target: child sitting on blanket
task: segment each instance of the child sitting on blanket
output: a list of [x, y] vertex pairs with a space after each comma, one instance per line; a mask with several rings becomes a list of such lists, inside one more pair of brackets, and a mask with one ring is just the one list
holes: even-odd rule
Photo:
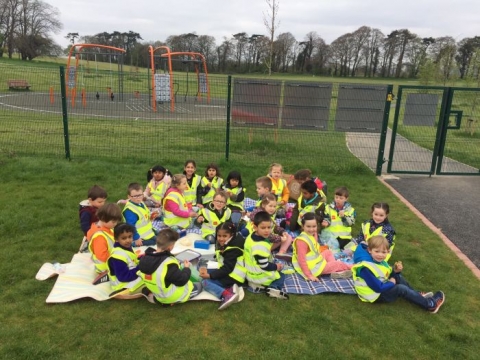
[[208, 270], [205, 266], [199, 269], [199, 274], [204, 280], [202, 281], [203, 289], [222, 300], [221, 304], [218, 310], [222, 310], [226, 308], [237, 301], [239, 296], [239, 290], [238, 285], [242, 285], [245, 281], [246, 273], [243, 248], [245, 240], [239, 233], [237, 236], [236, 228], [233, 223], [222, 223], [216, 227], [216, 259], [219, 264], [219, 269]]
[[199, 215], [197, 218], [197, 223], [201, 224], [201, 229], [203, 238], [207, 240], [212, 244], [216, 243], [215, 242], [215, 230], [217, 226], [223, 223], [231, 221], [231, 210], [227, 206], [227, 195], [224, 191], [217, 189], [213, 198], [213, 201], [200, 210]]
[[352, 269], [355, 289], [360, 299], [364, 302], [376, 303], [387, 302], [393, 302], [400, 297], [404, 298], [408, 301], [432, 313], [437, 313], [439, 309], [443, 304], [445, 300], [445, 294], [441, 291], [437, 291], [434, 295], [430, 292], [427, 293], [415, 291], [404, 278], [401, 274], [404, 265], [400, 262], [396, 262], [392, 273], [392, 269], [385, 259], [389, 253], [389, 245], [387, 239], [381, 235], [376, 235], [369, 239], [368, 244], [368, 256], [364, 258], [358, 263], [355, 264]]
[[283, 169], [282, 164], [274, 163], [270, 165], [268, 177], [272, 180], [272, 185], [271, 192], [276, 196], [278, 213], [275, 215], [278, 217], [284, 217], [286, 209], [287, 204], [290, 196], [290, 192], [285, 179], [282, 178], [283, 173]]
[[387, 256], [386, 261], [388, 261], [392, 253], [395, 246], [395, 231], [390, 223], [388, 219], [389, 211], [389, 206], [387, 203], [377, 202], [372, 205], [371, 210], [371, 219], [367, 220], [362, 223], [362, 228], [360, 233], [356, 238], [352, 240], [355, 244], [358, 244], [354, 254], [354, 263], [356, 257], [359, 257], [361, 253], [367, 251], [367, 243], [371, 237], [378, 235], [384, 236], [387, 240], [389, 244], [389, 253]]
[[277, 205], [276, 196], [271, 193], [267, 193], [263, 198], [260, 204], [260, 206], [253, 210], [249, 215], [250, 220], [242, 231], [242, 235], [246, 236], [253, 231], [254, 223], [254, 219], [257, 213], [262, 211], [266, 212], [271, 216], [272, 222], [272, 230], [268, 238], [272, 244], [271, 249], [272, 250], [279, 248], [278, 255], [285, 254], [293, 242], [293, 238], [287, 233], [285, 229], [277, 225], [275, 221], [275, 216]]
[[160, 165], [154, 165], [147, 173], [147, 185], [145, 189], [144, 194], [145, 203], [148, 207], [155, 208], [161, 208], [164, 195], [167, 190], [170, 186], [171, 178], [171, 174], [169, 170]]
[[345, 245], [349, 243], [352, 239], [351, 228], [355, 223], [356, 211], [348, 201], [350, 191], [345, 187], [337, 187], [335, 191], [334, 201], [326, 206], [325, 211], [325, 217], [322, 223], [322, 227], [328, 227], [337, 239], [340, 245], [340, 249], [344, 249]]
[[330, 250], [321, 251], [318, 241], [318, 228], [316, 217], [314, 213], [306, 213], [301, 220], [303, 228], [303, 232], [295, 239], [293, 247], [294, 249], [292, 260], [293, 266], [298, 273], [307, 280], [313, 281], [317, 282], [320, 275], [331, 274], [331, 278], [350, 278], [352, 274], [350, 270], [353, 266], [336, 260], [333, 254]]
[[110, 283], [111, 281], [112, 290], [117, 291], [124, 289], [128, 289], [131, 294], [143, 286], [143, 281], [137, 274], [139, 261], [137, 256], [132, 247], [133, 239], [133, 235], [135, 231], [135, 227], [130, 224], [122, 223], [115, 226], [113, 230], [115, 242], [107, 262], [108, 266]]
[[202, 290], [201, 283], [193, 283], [190, 279], [191, 273], [189, 260], [184, 260], [182, 269], [179, 261], [170, 253], [179, 237], [178, 233], [171, 229], [164, 229], [159, 232], [156, 238], [157, 249], [149, 248], [145, 251], [145, 255], [141, 258], [138, 266], [139, 270], [139, 275], [144, 281], [146, 288], [142, 289], [142, 294], [146, 297], [149, 302], [163, 304], [165, 305], [185, 302], [199, 294]]
[[271, 178], [267, 176], [262, 176], [264, 177], [257, 178], [256, 181], [256, 190], [258, 198], [255, 205], [256, 207], [260, 207], [260, 204], [262, 200], [265, 195], [271, 193], [272, 187], [272, 183]]
[[98, 210], [96, 214], [99, 220], [98, 222], [93, 224], [87, 234], [88, 245], [88, 249], [91, 254], [95, 267], [96, 272], [100, 274], [107, 272], [108, 268], [107, 261], [114, 246], [114, 238], [113, 229], [117, 223], [122, 220], [122, 215], [120, 207], [116, 204], [109, 203], [104, 205]]
[[192, 218], [198, 217], [197, 213], [189, 208], [187, 202], [184, 197], [184, 193], [188, 187], [186, 176], [182, 174], [177, 174], [172, 177], [171, 187], [167, 191], [163, 200], [164, 218], [164, 224], [176, 230], [189, 228], [193, 225]]
[[275, 263], [271, 251], [271, 244], [268, 238], [271, 233], [272, 225], [271, 215], [264, 211], [256, 213], [253, 222], [253, 232], [248, 235], [245, 241], [244, 249], [245, 267], [247, 271], [246, 276], [249, 287], [252, 291], [256, 292], [267, 287], [266, 292], [268, 296], [280, 299], [288, 300], [288, 295], [282, 291], [285, 279], [285, 275], [280, 272], [284, 267], [282, 263]]
[[196, 161], [190, 159], [185, 162], [184, 167], [184, 171], [183, 173], [186, 177], [187, 183], [186, 190], [184, 190], [184, 194], [185, 200], [189, 209], [192, 209], [193, 206], [202, 207], [201, 198], [201, 193], [200, 195], [201, 187], [200, 185], [201, 181], [201, 176], [196, 174]]
[[107, 197], [107, 193], [101, 186], [95, 185], [88, 190], [87, 199], [80, 202], [79, 205], [79, 216], [81, 229], [86, 236], [93, 223], [97, 222], [98, 220], [96, 213], [99, 208], [105, 204]]
[[202, 202], [203, 206], [208, 206], [212, 202], [214, 194], [217, 189], [221, 189], [223, 184], [223, 180], [221, 177], [220, 171], [217, 165], [211, 162], [206, 168], [204, 177], [202, 177], [200, 185], [201, 188], [200, 193], [202, 197]]
[[310, 169], [302, 169], [298, 171], [294, 174], [294, 178], [300, 185], [306, 181], [313, 180], [317, 186], [317, 191], [320, 196], [321, 196], [323, 202], [327, 202], [326, 195], [326, 183], [319, 178], [314, 176], [312, 176], [312, 173]]
[[129, 223], [135, 227], [135, 231], [133, 237], [134, 242], [132, 246], [147, 246], [155, 244], [155, 231], [151, 220], [157, 217], [159, 213], [153, 212], [151, 213], [148, 207], [143, 201], [143, 187], [138, 183], [130, 183], [127, 190], [128, 194], [128, 200], [125, 205], [122, 213], [126, 223]]
[[297, 201], [297, 203], [293, 209], [292, 214], [290, 221], [289, 227], [291, 231], [297, 231], [301, 226], [301, 222], [304, 215], [308, 213], [315, 213], [317, 222], [318, 229], [322, 229], [320, 227], [324, 217], [325, 205], [321, 196], [317, 192], [317, 185], [313, 180], [309, 180], [302, 183], [300, 187], [301, 193]]
[[237, 226], [240, 221], [241, 217], [244, 212], [244, 201], [246, 189], [243, 187], [241, 174], [237, 171], [231, 171], [228, 175], [226, 179], [226, 184], [224, 185], [224, 189], [227, 193], [228, 197], [227, 201], [227, 205], [232, 212], [232, 222]]

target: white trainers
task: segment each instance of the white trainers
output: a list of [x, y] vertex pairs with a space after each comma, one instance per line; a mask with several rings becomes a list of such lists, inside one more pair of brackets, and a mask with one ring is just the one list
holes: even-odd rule
[[352, 278], [352, 271], [350, 270], [346, 270], [344, 271], [331, 273], [331, 278], [334, 279], [347, 279]]
[[289, 298], [288, 294], [280, 290], [273, 288], [268, 288], [266, 292], [266, 294], [270, 297], [284, 300], [288, 300]]

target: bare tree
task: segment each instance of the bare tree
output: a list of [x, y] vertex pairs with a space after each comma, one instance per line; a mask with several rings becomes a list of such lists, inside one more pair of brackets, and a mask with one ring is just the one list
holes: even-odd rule
[[291, 61], [294, 59], [293, 52], [294, 54], [294, 49], [296, 42], [295, 37], [291, 33], [287, 32], [288, 33], [283, 33], [278, 36], [276, 42], [277, 46], [279, 65], [282, 72], [287, 72]]
[[352, 34], [352, 49], [353, 61], [351, 71], [351, 75], [353, 78], [356, 74], [357, 68], [361, 60], [361, 53], [363, 49], [367, 46], [370, 36], [371, 32], [371, 27], [363, 26], [358, 29]]
[[273, 49], [273, 45], [275, 36], [275, 32], [279, 26], [279, 22], [277, 18], [278, 11], [279, 7], [279, 3], [278, 0], [265, 0], [268, 6], [267, 12], [263, 14], [263, 20], [268, 32], [270, 43], [268, 58], [265, 62], [266, 66], [267, 66], [269, 75], [271, 75], [272, 69]]
[[67, 39], [73, 44], [71, 45], [75, 44], [75, 39], [80, 37], [79, 34], [80, 33], [69, 33], [64, 37]]

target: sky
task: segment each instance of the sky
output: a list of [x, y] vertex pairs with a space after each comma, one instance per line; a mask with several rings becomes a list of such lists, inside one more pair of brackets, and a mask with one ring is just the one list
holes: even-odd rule
[[[69, 44], [64, 35], [74, 31], [81, 35], [92, 35], [102, 32], [127, 32], [131, 30], [140, 34], [144, 41], [165, 41], [168, 36], [189, 33], [214, 36], [219, 46], [225, 37], [230, 39], [233, 34], [244, 32], [249, 36], [253, 34], [267, 35], [267, 30], [264, 24], [264, 14], [270, 10], [265, 0], [196, 0], [192, 1], [170, 0], [119, 0], [42, 0], [60, 10], [60, 20], [63, 24], [63, 29], [59, 34], [53, 35], [54, 40], [64, 48]], [[429, 37], [452, 36], [457, 41], [467, 37], [480, 36], [480, 23], [478, 19], [480, 12], [480, 0], [458, 0], [454, 1], [422, 0], [383, 1], [375, 0], [278, 0], [279, 7], [277, 16], [280, 23], [275, 35], [285, 32], [291, 32], [298, 41], [302, 41], [307, 33], [315, 30], [328, 44], [345, 33], [352, 32], [364, 25], [379, 29], [386, 35], [396, 29], [406, 28], [421, 37]]]

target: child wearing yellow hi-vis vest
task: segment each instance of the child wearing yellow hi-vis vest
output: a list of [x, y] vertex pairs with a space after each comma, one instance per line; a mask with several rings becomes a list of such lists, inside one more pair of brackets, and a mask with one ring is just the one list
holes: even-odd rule
[[389, 212], [389, 204], [381, 202], [375, 202], [371, 208], [371, 219], [367, 220], [362, 223], [362, 228], [360, 234], [352, 240], [357, 246], [354, 253], [354, 263], [357, 256], [362, 256], [358, 254], [365, 251], [369, 239], [377, 235], [381, 235], [385, 237], [389, 244], [389, 253], [387, 256], [386, 261], [388, 261], [392, 253], [395, 246], [395, 231], [390, 223], [388, 218]]
[[179, 261], [170, 253], [179, 237], [177, 232], [171, 229], [162, 229], [156, 237], [156, 249], [150, 247], [145, 251], [145, 255], [141, 258], [138, 267], [139, 271], [139, 275], [144, 281], [146, 288], [142, 289], [142, 294], [146, 297], [149, 302], [167, 305], [178, 303], [183, 303], [196, 296], [203, 290], [200, 282], [193, 283], [190, 279], [191, 276], [190, 263], [187, 259], [183, 263], [183, 269]]
[[205, 267], [199, 268], [199, 274], [204, 280], [202, 281], [203, 289], [221, 299], [222, 301], [218, 310], [223, 310], [238, 300], [239, 295], [242, 290], [238, 285], [242, 285], [246, 277], [246, 272], [244, 260], [244, 245], [245, 239], [239, 234], [237, 235], [235, 224], [228, 222], [217, 225], [216, 232], [216, 259], [220, 265], [218, 269], [209, 270]]
[[336, 259], [330, 250], [321, 251], [318, 241], [318, 227], [316, 215], [313, 213], [306, 213], [303, 217], [301, 221], [303, 229], [302, 233], [294, 240], [294, 251], [292, 259], [293, 266], [298, 273], [307, 280], [318, 282], [318, 277], [321, 275], [331, 274], [331, 278], [350, 278], [352, 274], [350, 270], [352, 266]]
[[207, 240], [212, 244], [216, 243], [215, 242], [215, 231], [218, 225], [227, 222], [231, 222], [231, 210], [227, 206], [227, 195], [224, 191], [217, 189], [213, 198], [213, 201], [206, 206], [200, 210], [199, 215], [197, 218], [196, 222], [201, 225], [202, 237]]
[[114, 238], [113, 229], [117, 223], [122, 220], [122, 213], [120, 208], [117, 204], [109, 203], [100, 207], [96, 214], [99, 220], [98, 222], [93, 224], [87, 234], [88, 248], [92, 256], [92, 259], [95, 265], [96, 272], [102, 274], [108, 271], [107, 261], [114, 246]]
[[436, 313], [443, 304], [445, 300], [445, 296], [442, 291], [438, 291], [434, 294], [430, 292], [425, 293], [414, 290], [401, 274], [404, 265], [399, 261], [395, 263], [393, 270], [387, 262], [386, 258], [389, 252], [389, 245], [387, 239], [381, 235], [376, 235], [369, 239], [367, 250], [362, 258], [353, 266], [352, 270], [355, 289], [359, 298], [364, 302], [376, 303], [387, 302], [385, 303], [393, 302], [401, 297], [414, 304], [432, 313]]
[[115, 243], [109, 257], [108, 262], [109, 276], [110, 282], [114, 291], [119, 291], [123, 289], [128, 289], [130, 293], [133, 293], [143, 285], [142, 279], [137, 275], [139, 259], [132, 246], [133, 242], [133, 235], [135, 228], [132, 224], [122, 223], [115, 226], [114, 231], [114, 235]]
[[206, 166], [205, 175], [202, 177], [200, 185], [201, 188], [200, 193], [202, 195], [202, 199], [201, 203], [206, 206], [213, 201], [213, 197], [217, 189], [221, 189], [223, 184], [223, 180], [220, 173], [219, 167], [215, 163], [211, 163]]

